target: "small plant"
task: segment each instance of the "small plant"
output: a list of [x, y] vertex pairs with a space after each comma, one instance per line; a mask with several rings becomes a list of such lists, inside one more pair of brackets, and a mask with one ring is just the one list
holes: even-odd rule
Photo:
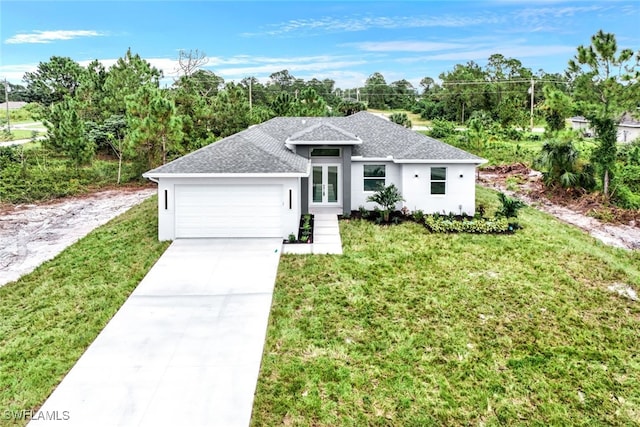
[[304, 233], [301, 237], [301, 242], [306, 243], [307, 243], [309, 239], [309, 235], [304, 235]]
[[382, 207], [382, 215], [384, 222], [389, 222], [390, 213], [392, 212], [398, 202], [404, 201], [400, 192], [394, 183], [387, 186], [381, 185], [375, 193], [367, 198], [367, 201], [376, 203]]
[[397, 216], [392, 218], [392, 222], [396, 225], [400, 224], [401, 220], [399, 216], [398, 218]]
[[521, 179], [518, 177], [514, 176], [510, 176], [506, 178], [505, 182], [507, 190], [512, 191], [516, 191], [521, 183]]
[[365, 219], [369, 217], [369, 213], [364, 206], [360, 205], [358, 208], [361, 218]]
[[410, 211], [408, 207], [407, 206], [403, 206], [401, 210], [402, 215], [406, 217], [410, 215]]
[[402, 126], [406, 128], [410, 128], [412, 127], [412, 123], [407, 114], [398, 112], [390, 115], [389, 120], [392, 122]]
[[423, 211], [421, 210], [417, 210], [412, 213], [413, 220], [419, 223], [421, 223], [424, 219], [425, 215]]
[[486, 206], [483, 204], [479, 204], [476, 209], [476, 216], [480, 218], [484, 217], [486, 212]]
[[290, 243], [294, 243], [296, 241], [296, 237], [295, 234], [291, 233], [290, 233], [288, 237], [289, 244]]
[[342, 219], [347, 220], [351, 219], [351, 213], [343, 213], [342, 215]]
[[501, 206], [496, 213], [496, 217], [512, 218], [516, 218], [519, 210], [526, 206], [523, 202], [515, 198], [509, 197], [503, 193], [499, 193], [498, 196]]

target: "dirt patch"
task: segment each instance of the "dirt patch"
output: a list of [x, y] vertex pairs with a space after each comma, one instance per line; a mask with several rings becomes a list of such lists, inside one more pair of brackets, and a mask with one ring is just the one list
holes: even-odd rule
[[0, 211], [0, 286], [15, 280], [32, 271], [45, 261], [53, 258], [67, 247], [88, 234], [92, 230], [140, 203], [156, 192], [152, 188], [127, 188], [120, 190], [109, 190], [41, 204], [31, 204], [11, 206], [4, 206]]
[[[613, 207], [605, 203], [600, 196], [596, 195], [560, 189], [555, 191], [548, 191], [542, 181], [542, 173], [532, 170], [522, 163], [517, 164], [496, 166], [483, 169], [479, 174], [479, 183], [484, 186], [500, 190], [512, 196], [516, 196], [531, 206], [548, 213], [567, 223], [577, 226], [604, 243], [613, 246], [626, 249], [640, 249], [640, 211], [626, 210]], [[608, 218], [611, 222], [600, 221], [597, 217]]]

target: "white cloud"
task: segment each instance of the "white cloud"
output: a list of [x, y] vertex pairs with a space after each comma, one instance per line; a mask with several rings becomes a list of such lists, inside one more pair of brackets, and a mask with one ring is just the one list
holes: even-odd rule
[[22, 79], [26, 72], [34, 72], [37, 68], [38, 64], [17, 64], [15, 65], [0, 65], [0, 75], [2, 79], [6, 78], [10, 82], [14, 84], [23, 84]]
[[343, 46], [352, 46], [360, 50], [372, 52], [421, 52], [438, 51], [450, 49], [459, 49], [465, 47], [465, 45], [456, 43], [438, 42], [405, 41], [404, 41], [388, 41], [384, 42], [364, 42], [348, 44]]
[[27, 44], [50, 43], [59, 40], [68, 40], [83, 37], [91, 37], [104, 36], [105, 34], [97, 31], [89, 30], [57, 30], [55, 31], [34, 31], [30, 33], [25, 33], [17, 34], [5, 40], [4, 44]]
[[344, 61], [340, 62], [325, 62], [303, 63], [295, 63], [287, 62], [258, 65], [242, 67], [228, 68], [220, 68], [214, 71], [222, 76], [236, 76], [240, 75], [246, 77], [254, 75], [259, 75], [270, 74], [285, 69], [292, 73], [297, 72], [325, 71], [327, 70], [344, 68], [359, 65], [365, 64], [365, 61]]
[[317, 19], [296, 19], [274, 24], [269, 27], [257, 32], [243, 33], [244, 36], [269, 36], [305, 33], [336, 32], [353, 32], [374, 29], [420, 28], [427, 27], [462, 27], [486, 24], [497, 24], [503, 21], [503, 17], [490, 13], [485, 13], [475, 16], [444, 15], [440, 16], [398, 16], [388, 17], [380, 16], [376, 17], [372, 16], [334, 17], [325, 17]]
[[520, 58], [537, 57], [542, 57], [560, 54], [574, 53], [576, 48], [574, 46], [552, 45], [546, 46], [499, 46], [495, 47], [438, 54], [411, 58], [403, 58], [398, 62], [414, 62], [439, 60], [446, 61], [453, 61], [486, 60], [495, 53], [499, 53], [506, 57]]

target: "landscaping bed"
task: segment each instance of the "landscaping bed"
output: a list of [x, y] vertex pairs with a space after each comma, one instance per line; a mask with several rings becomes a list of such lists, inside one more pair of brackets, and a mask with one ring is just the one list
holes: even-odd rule
[[475, 216], [439, 213], [427, 214], [420, 210], [410, 211], [405, 207], [400, 211], [389, 211], [386, 221], [382, 211], [377, 209], [372, 211], [367, 210], [362, 207], [358, 210], [353, 210], [349, 216], [341, 215], [340, 219], [345, 220], [356, 219], [368, 221], [380, 225], [398, 225], [405, 222], [412, 222], [423, 226], [432, 233], [465, 233], [488, 234], [511, 234], [522, 227], [515, 220], [518, 210], [525, 206], [522, 202], [500, 193], [499, 198], [502, 207], [497, 208], [492, 218], [486, 216], [486, 209], [484, 205], [479, 205]]
[[293, 233], [290, 234], [288, 238], [283, 240], [283, 244], [309, 244], [313, 243], [314, 215], [308, 213], [302, 215], [299, 223], [299, 227], [298, 231], [297, 236]]

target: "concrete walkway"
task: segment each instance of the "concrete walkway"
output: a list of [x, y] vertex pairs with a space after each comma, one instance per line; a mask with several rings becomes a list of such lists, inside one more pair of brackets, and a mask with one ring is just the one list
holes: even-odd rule
[[342, 246], [337, 215], [326, 213], [316, 213], [314, 216], [314, 232], [312, 253], [317, 254], [342, 254]]
[[313, 244], [283, 244], [282, 249], [285, 254], [343, 254], [337, 214], [333, 213], [321, 212], [314, 212], [314, 221]]
[[33, 421], [28, 425], [84, 426], [247, 426], [250, 421], [254, 394], [259, 371], [281, 246], [281, 239], [195, 239], [174, 241], [41, 408], [40, 413], [57, 414], [60, 421]]

